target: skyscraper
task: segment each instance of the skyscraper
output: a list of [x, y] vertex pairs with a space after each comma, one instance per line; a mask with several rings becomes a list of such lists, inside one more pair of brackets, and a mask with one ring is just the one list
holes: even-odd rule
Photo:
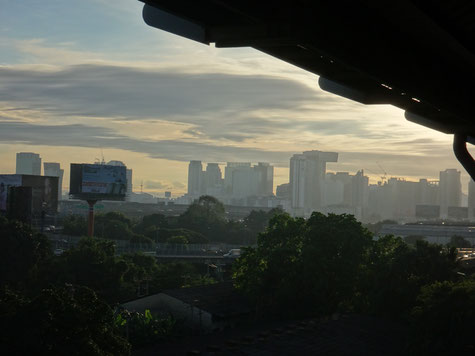
[[62, 184], [63, 180], [64, 170], [60, 168], [60, 163], [50, 162], [44, 162], [44, 176], [49, 176], [58, 177], [58, 199], [61, 200], [62, 198]]
[[21, 152], [16, 154], [16, 174], [39, 175], [41, 175], [41, 159], [39, 154], [28, 152]]
[[264, 162], [260, 162], [252, 168], [257, 174], [257, 196], [273, 196], [273, 181], [274, 167], [268, 163]]
[[199, 197], [202, 193], [202, 180], [203, 176], [202, 165], [201, 161], [193, 160], [189, 162], [188, 173], [188, 195], [192, 197]]
[[440, 172], [439, 195], [439, 199], [441, 211], [441, 215], [444, 219], [448, 214], [448, 207], [460, 207], [462, 198], [461, 185], [461, 173], [455, 169], [448, 169]]
[[315, 150], [311, 151], [306, 151], [301, 154], [295, 154], [290, 160], [290, 166], [289, 177], [291, 200], [291, 206], [295, 215], [308, 215], [313, 211], [320, 211], [323, 205], [323, 196], [324, 182], [327, 162], [337, 162], [338, 157], [338, 153], [332, 152], [325, 152]]

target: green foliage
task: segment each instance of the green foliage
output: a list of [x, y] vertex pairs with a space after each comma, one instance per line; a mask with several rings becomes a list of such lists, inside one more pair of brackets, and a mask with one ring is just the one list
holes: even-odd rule
[[437, 354], [464, 355], [473, 354], [475, 347], [475, 341], [473, 329], [475, 322], [475, 279], [468, 279], [457, 282], [443, 281], [423, 287], [418, 298], [418, 305], [412, 310], [412, 328], [411, 332], [412, 340], [410, 349], [414, 355], [424, 355]]
[[461, 236], [455, 235], [453, 236], [452, 236], [449, 243], [448, 244], [449, 246], [457, 248], [468, 248], [472, 247], [472, 244], [467, 240]]
[[224, 205], [215, 198], [210, 196], [203, 196], [199, 198], [200, 199], [189, 206], [185, 213], [180, 216], [178, 222], [180, 227], [192, 230], [201, 233], [208, 239], [212, 241], [222, 241], [224, 236], [225, 216], [225, 212]]
[[371, 234], [352, 216], [314, 213], [308, 221], [298, 218], [292, 218], [285, 213], [272, 218], [266, 231], [259, 235], [257, 249], [246, 248], [237, 261], [234, 272], [235, 286], [253, 298], [262, 313], [272, 312], [289, 316], [320, 315], [331, 313], [352, 299], [360, 270], [365, 261], [367, 249], [371, 243]]
[[171, 317], [156, 317], [147, 309], [145, 313], [129, 312], [125, 310], [117, 314], [115, 320], [115, 326], [123, 336], [128, 338], [134, 349], [137, 349], [152, 344], [156, 344], [168, 340], [178, 333], [177, 321]]
[[156, 235], [155, 240], [158, 242], [169, 242], [170, 239], [176, 236], [183, 236], [188, 242], [186, 243], [192, 243], [196, 244], [205, 243], [209, 242], [207, 238], [202, 234], [188, 229], [180, 228], [161, 228], [149, 235], [153, 240]]
[[132, 244], [151, 245], [149, 246], [153, 245], [153, 240], [150, 238], [146, 236], [139, 234], [133, 233], [131, 240], [130, 238], [130, 243]]
[[94, 238], [82, 238], [77, 246], [66, 251], [58, 258], [59, 280], [65, 283], [71, 283], [86, 286], [93, 289], [102, 298], [111, 303], [120, 302], [120, 294], [123, 276], [127, 270], [128, 267], [125, 262], [115, 256], [115, 248], [112, 241], [105, 240]]
[[366, 228], [371, 232], [374, 234], [378, 234], [381, 230], [384, 224], [385, 225], [396, 225], [398, 224], [397, 221], [391, 220], [383, 220], [375, 223], [370, 223], [365, 225], [365, 229]]
[[[162, 214], [157, 214], [155, 213], [150, 215], [144, 216], [140, 223], [135, 225], [133, 229], [137, 233], [144, 234], [148, 236], [145, 231], [150, 231], [157, 230], [160, 228], [165, 228], [169, 227], [168, 218]], [[148, 237], [154, 238], [154, 236], [150, 236]]]
[[183, 235], [179, 235], [177, 236], [173, 236], [167, 239], [167, 243], [174, 244], [187, 244], [189, 243], [188, 239], [184, 236]]
[[100, 214], [96, 215], [94, 223], [94, 230], [95, 236], [100, 236], [98, 237], [114, 240], [129, 240], [133, 237], [133, 233], [131, 229], [132, 224], [131, 220], [126, 217], [121, 213], [115, 212], [109, 212], [105, 214]]
[[76, 236], [83, 236], [87, 234], [87, 222], [85, 217], [80, 215], [67, 215], [63, 220], [63, 230], [64, 234]]
[[130, 347], [129, 343], [114, 332], [114, 320], [112, 311], [107, 304], [97, 298], [94, 292], [86, 287], [74, 286], [45, 289], [36, 297], [31, 300], [13, 298], [12, 292], [3, 292], [0, 296], [0, 307], [2, 330], [0, 334], [0, 350], [2, 354], [29, 355], [37, 354], [60, 355], [130, 355]]
[[406, 243], [410, 245], [416, 245], [417, 240], [418, 241], [421, 241], [426, 239], [426, 237], [418, 235], [411, 235], [404, 237], [405, 244]]
[[46, 236], [33, 231], [30, 227], [17, 221], [8, 220], [0, 216], [0, 241], [1, 245], [0, 254], [0, 286], [8, 285], [18, 287], [22, 286], [25, 287], [32, 281], [40, 277], [40, 272], [52, 257], [51, 246]]

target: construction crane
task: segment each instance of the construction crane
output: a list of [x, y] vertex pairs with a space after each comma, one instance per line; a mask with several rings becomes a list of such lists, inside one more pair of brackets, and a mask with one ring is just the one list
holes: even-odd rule
[[387, 173], [383, 167], [379, 164], [380, 163], [376, 161], [376, 163], [379, 167], [383, 173], [385, 175], [381, 176], [381, 177], [383, 184], [387, 179]]

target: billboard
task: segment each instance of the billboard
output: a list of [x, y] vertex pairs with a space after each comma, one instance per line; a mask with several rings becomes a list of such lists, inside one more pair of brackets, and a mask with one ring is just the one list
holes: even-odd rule
[[39, 214], [44, 211], [53, 213], [57, 211], [58, 203], [58, 177], [50, 177], [31, 175], [9, 174], [11, 175], [0, 175], [0, 211], [6, 211], [8, 206], [9, 196], [12, 187], [31, 187], [32, 201], [31, 200], [32, 213], [35, 215]]
[[70, 195], [74, 198], [86, 200], [124, 200], [125, 198], [127, 187], [126, 170], [126, 166], [117, 166], [97, 164], [71, 164], [70, 185]]

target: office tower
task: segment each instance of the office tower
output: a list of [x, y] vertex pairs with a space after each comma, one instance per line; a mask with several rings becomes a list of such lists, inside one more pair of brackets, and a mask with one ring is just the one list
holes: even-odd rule
[[41, 175], [41, 159], [39, 154], [28, 152], [21, 152], [16, 154], [16, 174], [39, 175]]
[[[133, 177], [133, 173], [132, 169], [126, 169], [126, 178], [127, 184], [125, 201], [131, 201], [132, 197], [133, 187], [132, 181]], [[122, 161], [112, 160], [107, 163], [107, 165], [118, 166], [125, 166], [125, 165]]]
[[426, 179], [420, 179], [418, 183], [417, 183], [415, 200], [417, 205], [438, 205], [439, 187], [438, 182], [431, 182]]
[[49, 176], [58, 177], [58, 200], [62, 200], [62, 184], [63, 180], [64, 170], [60, 168], [60, 163], [50, 162], [44, 162], [43, 167], [44, 165], [44, 176]]
[[369, 178], [364, 175], [364, 171], [360, 169], [351, 179], [351, 205], [354, 207], [362, 210], [367, 207], [368, 202], [368, 198], [369, 190], [368, 192], [369, 182]]
[[206, 189], [221, 186], [222, 182], [222, 175], [221, 170], [218, 164], [219, 163], [208, 163], [206, 169], [205, 179], [206, 185]]
[[289, 199], [290, 197], [290, 184], [288, 183], [283, 183], [285, 184], [278, 185], [276, 188], [276, 196], [281, 199]]
[[471, 179], [469, 182], [468, 189], [468, 214], [469, 219], [474, 219], [475, 217], [475, 181]]
[[253, 166], [253, 170], [257, 173], [257, 196], [273, 196], [273, 181], [274, 167], [268, 163], [264, 162], [259, 162], [258, 165]]
[[338, 153], [332, 152], [323, 152], [314, 150], [312, 151], [307, 151], [302, 154], [295, 154], [290, 160], [290, 165], [289, 178], [291, 198], [291, 206], [296, 215], [308, 215], [313, 211], [320, 211], [323, 205], [323, 197], [324, 181], [326, 170], [326, 166], [327, 162], [337, 162], [338, 157]]
[[188, 173], [188, 195], [192, 197], [198, 197], [202, 194], [203, 176], [202, 165], [201, 161], [193, 160], [189, 162]]
[[[228, 196], [232, 196], [233, 194], [233, 180], [239, 181], [236, 179], [238, 178], [233, 178], [234, 176], [234, 172], [241, 170], [246, 172], [250, 171], [251, 167], [251, 163], [249, 162], [227, 162], [227, 164], [225, 168], [224, 187], [225, 192]], [[244, 173], [247, 174], [249, 173]]]
[[448, 207], [460, 207], [461, 205], [462, 194], [461, 189], [461, 176], [460, 172], [455, 169], [448, 169], [440, 172], [439, 195], [439, 199], [441, 210], [441, 217], [445, 218], [448, 214]]

